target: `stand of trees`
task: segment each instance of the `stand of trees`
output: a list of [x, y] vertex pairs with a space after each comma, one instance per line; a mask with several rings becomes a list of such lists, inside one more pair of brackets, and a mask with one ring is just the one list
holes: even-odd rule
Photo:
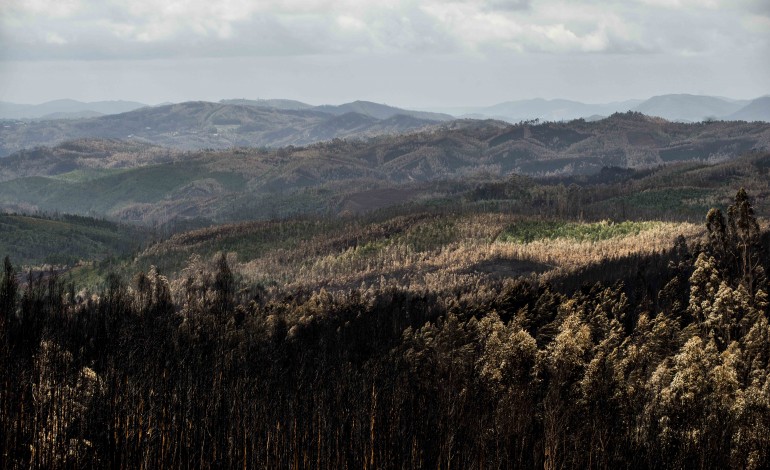
[[30, 278], [22, 288], [7, 258], [0, 281], [0, 468], [180, 468], [566, 468], [766, 468], [770, 463], [770, 327], [768, 323], [767, 237], [761, 233], [744, 190], [739, 192], [726, 217], [714, 210], [707, 216], [708, 244], [689, 246], [681, 238], [667, 255], [666, 268], [644, 270], [613, 285], [585, 286], [566, 296], [549, 285], [513, 279], [493, 284], [471, 285], [444, 294], [392, 284], [333, 292], [288, 292], [272, 295], [237, 285], [224, 256], [214, 271], [190, 268], [177, 289], [153, 268], [127, 283], [113, 275], [99, 294], [78, 293], [55, 276]]

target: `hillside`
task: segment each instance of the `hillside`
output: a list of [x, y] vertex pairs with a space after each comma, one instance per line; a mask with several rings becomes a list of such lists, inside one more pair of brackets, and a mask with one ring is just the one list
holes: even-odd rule
[[385, 281], [395, 281], [413, 286], [449, 285], [477, 280], [489, 282], [510, 277], [535, 277], [556, 282], [605, 259], [608, 252], [616, 259], [651, 255], [656, 247], [666, 245], [681, 234], [693, 239], [702, 234], [702, 228], [691, 223], [653, 221], [616, 223], [605, 221], [586, 223], [527, 216], [487, 210], [481, 205], [453, 213], [447, 210], [427, 212], [417, 207], [355, 219], [304, 219], [227, 224], [178, 234], [141, 252], [133, 262], [122, 268], [127, 273], [155, 266], [173, 278], [182, 276], [192, 254], [204, 260], [213, 260], [219, 252], [231, 255], [231, 268], [240, 278], [267, 286], [279, 285], [292, 289], [341, 289]]
[[112, 139], [81, 139], [60, 144], [54, 147], [41, 147], [21, 151], [8, 158], [0, 160], [0, 182], [24, 177], [39, 176], [59, 176], [66, 180], [87, 179], [97, 175], [103, 170], [131, 168], [182, 160], [185, 156], [183, 152], [177, 151], [140, 142]]
[[88, 119], [73, 119], [53, 121], [9, 121], [0, 126], [0, 157], [22, 149], [45, 145], [50, 146], [64, 141], [83, 138], [108, 138], [127, 139], [186, 150], [195, 150], [207, 148], [252, 147], [277, 147], [291, 145], [302, 145], [338, 138], [363, 138], [377, 135], [406, 132], [434, 124], [446, 118], [441, 116], [400, 110], [370, 103], [353, 106], [349, 109], [336, 108], [324, 111], [313, 109], [285, 109], [238, 104], [195, 102], [144, 108], [129, 112]]
[[356, 102], [347, 103], [340, 105], [324, 105], [313, 108], [317, 110], [337, 115], [349, 113], [358, 113], [378, 119], [387, 119], [402, 115], [418, 119], [438, 121], [449, 121], [455, 118], [447, 114], [407, 110], [386, 105], [365, 101], [354, 101]]
[[[0, 277], [0, 338], [0, 370], [7, 406], [0, 411], [0, 424], [20, 438], [0, 440], [0, 449], [14, 467], [28, 468], [35, 458], [82, 468], [118, 461], [134, 468], [149, 460], [163, 468], [206, 466], [289, 468], [293, 466], [379, 468], [397, 461], [438, 469], [451, 460], [461, 468], [514, 467], [764, 468], [770, 457], [770, 416], [767, 285], [767, 224], [754, 218], [753, 199], [741, 189], [727, 201], [728, 224], [720, 212], [708, 211], [709, 224], [677, 223], [655, 220], [589, 221], [521, 216], [477, 206], [473, 212], [413, 212], [354, 220], [335, 218], [299, 219], [212, 227], [176, 235], [117, 265], [83, 265], [63, 275], [34, 276], [23, 286], [13, 265], [5, 262]], [[601, 183], [582, 187], [599, 194], [608, 189]], [[576, 452], [553, 452], [563, 446]]]
[[254, 100], [244, 99], [224, 99], [219, 101], [220, 103], [225, 104], [239, 105], [288, 110], [305, 110], [314, 108], [314, 106], [309, 104], [294, 100], [284, 99], [258, 99]]
[[729, 116], [729, 118], [733, 120], [756, 121], [770, 121], [770, 96], [766, 96], [753, 100], [745, 106]]
[[143, 233], [136, 228], [84, 217], [65, 215], [54, 217], [42, 217], [0, 213], [0, 253], [11, 258], [15, 264], [29, 266], [38, 266], [42, 264], [57, 265], [72, 265], [82, 261], [96, 261], [124, 255], [135, 251], [140, 248], [145, 238]]
[[[760, 151], [770, 149], [770, 125], [759, 123], [719, 122], [700, 124], [671, 123], [634, 114], [621, 114], [602, 121], [511, 125], [493, 121], [456, 121], [418, 133], [377, 137], [364, 141], [336, 141], [276, 150], [243, 149], [187, 152], [173, 151], [135, 142], [83, 140], [54, 147], [22, 151], [0, 161], [0, 206], [13, 210], [43, 210], [102, 216], [126, 221], [166, 224], [175, 221], [224, 221], [271, 218], [299, 214], [354, 213], [454, 194], [476, 183], [505, 180], [511, 173], [539, 177], [563, 177], [598, 174], [605, 167], [642, 169], [680, 162], [716, 162], [729, 160], [752, 150]], [[335, 128], [357, 129], [374, 122], [374, 118], [347, 114], [333, 118]], [[393, 130], [414, 123], [413, 118], [399, 116], [377, 122], [381, 128]], [[163, 125], [162, 114], [156, 118], [158, 127]], [[244, 113], [250, 113], [249, 108], [238, 108]]]
[[[148, 233], [84, 217], [0, 216], [0, 253], [13, 255], [0, 274], [0, 382], [4, 383], [0, 428], [13, 430], [17, 439], [0, 439], [0, 450], [14, 468], [47, 467], [99, 468], [116, 461], [133, 468], [150, 461], [160, 467], [323, 467], [378, 468], [409, 461], [411, 467], [580, 468], [763, 468], [770, 457], [770, 416], [767, 284], [770, 153], [750, 153], [713, 164], [704, 148], [737, 148], [735, 139], [761, 140], [767, 126], [743, 123], [675, 124], [628, 114], [593, 123], [508, 126], [498, 122], [455, 122], [423, 133], [282, 149], [182, 152], [122, 141], [83, 140], [10, 156], [0, 197], [19, 205], [30, 194], [49, 205], [68, 204], [143, 222], [234, 220], [265, 215], [268, 220], [222, 224], [172, 233], [157, 224], [150, 245]], [[655, 168], [605, 167], [595, 172], [533, 178], [500, 173], [493, 165], [468, 165], [493, 158], [495, 148], [525, 142], [548, 151], [632, 142], [662, 151], [686, 141], [700, 152]], [[22, 274], [15, 266], [41, 263], [68, 264], [66, 268]], [[655, 129], [655, 139], [640, 139], [633, 129]], [[387, 207], [354, 215], [384, 201]]]
[[737, 101], [730, 101], [717, 97], [683, 94], [654, 96], [637, 106], [634, 110], [649, 115], [671, 120], [689, 121], [696, 122], [708, 119], [720, 119], [731, 115], [744, 106], [747, 102]]
[[[760, 155], [752, 155], [714, 165], [699, 163], [681, 163], [650, 170], [606, 169], [597, 175], [562, 178], [534, 179], [514, 176], [503, 181], [486, 181], [427, 186], [432, 192], [429, 197], [418, 198], [419, 190], [411, 186], [413, 202], [346, 217], [305, 216], [219, 225], [177, 234], [139, 254], [126, 270], [147, 270], [152, 263], [166, 273], [179, 273], [193, 253], [209, 260], [221, 251], [233, 254], [233, 271], [256, 282], [304, 287], [318, 286], [335, 287], [354, 286], [382, 278], [426, 286], [439, 271], [453, 279], [480, 277], [487, 280], [516, 276], [538, 275], [541, 279], [558, 279], [584, 269], [606, 257], [647, 256], [680, 234], [697, 238], [704, 232], [700, 225], [711, 206], [726, 210], [734, 196], [733, 187], [744, 187], [753, 196], [754, 213], [764, 218], [770, 217], [770, 194], [765, 190], [770, 171], [770, 153]], [[376, 198], [375, 191], [364, 191], [341, 200], [348, 209], [352, 199]], [[584, 274], [607, 280], [601, 273]]]

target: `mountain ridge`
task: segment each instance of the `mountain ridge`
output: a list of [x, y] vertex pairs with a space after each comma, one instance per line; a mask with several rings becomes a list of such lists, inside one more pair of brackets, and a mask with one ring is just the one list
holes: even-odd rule
[[410, 119], [393, 119], [402, 114], [391, 112], [386, 119], [374, 117], [344, 108], [337, 114], [321, 111], [316, 108], [291, 110], [239, 104], [230, 104], [195, 101], [168, 105], [142, 108], [124, 113], [107, 115], [96, 118], [30, 122], [18, 121], [6, 122], [0, 129], [0, 158], [25, 148], [55, 145], [60, 142], [82, 138], [112, 138], [129, 139], [186, 150], [238, 147], [278, 147], [290, 145], [304, 145], [336, 138], [364, 138], [382, 134], [399, 133], [437, 124], [442, 121], [421, 118], [425, 113], [402, 113]]
[[[204, 220], [215, 222], [292, 216], [296, 214], [355, 213], [437, 197], [483, 182], [504, 180], [515, 175], [552, 178], [583, 177], [600, 174], [603, 168], [647, 169], [691, 162], [702, 164], [723, 162], [751, 152], [770, 150], [770, 124], [739, 122], [676, 123], [630, 111], [595, 122], [579, 121], [513, 125], [498, 121], [459, 120], [438, 124], [408, 134], [390, 133], [363, 139], [338, 139], [272, 150], [261, 148], [186, 151], [164, 148], [136, 141], [88, 139], [61, 144], [55, 147], [27, 149], [0, 160], [0, 209], [75, 213], [143, 224]], [[398, 126], [415, 117], [397, 116], [386, 122], [352, 112], [336, 117], [350, 130], [374, 121], [381, 126]], [[208, 114], [217, 106], [210, 103], [201, 105]], [[258, 112], [244, 107], [243, 112]]]
[[[608, 116], [616, 112], [637, 111], [647, 115], [662, 117], [670, 121], [697, 122], [710, 119], [736, 119], [740, 117], [739, 110], [762, 98], [751, 100], [741, 100], [705, 95], [679, 94], [665, 94], [651, 97], [645, 100], [636, 99], [606, 103], [585, 103], [573, 100], [536, 98], [507, 101], [484, 107], [472, 107], [436, 108], [432, 110], [447, 112], [459, 117], [484, 118], [496, 118], [512, 123], [537, 119], [548, 121], [565, 121], [596, 116]], [[761, 103], [756, 105], [761, 110], [745, 115], [770, 122], [770, 106]]]
[[729, 116], [732, 120], [759, 121], [770, 121], [770, 95], [754, 99], [745, 106]]
[[[616, 112], [636, 111], [674, 121], [695, 122], [710, 119], [734, 119], [770, 121], [770, 105], [763, 100], [767, 95], [752, 99], [734, 99], [729, 97], [681, 93], [656, 95], [645, 99], [632, 99], [603, 103], [589, 103], [563, 98], [547, 99], [539, 97], [525, 99], [504, 101], [488, 106], [401, 108], [363, 100], [358, 100], [336, 105], [330, 104], [314, 105], [291, 99], [222, 99], [217, 103], [292, 111], [315, 110], [335, 115], [354, 112], [385, 120], [397, 114], [409, 115], [423, 120], [448, 121], [456, 118], [501, 119], [511, 123], [530, 120], [560, 121], [610, 115]], [[83, 117], [87, 112], [105, 115], [122, 113], [148, 106], [142, 103], [127, 101], [100, 101], [88, 103], [69, 99], [60, 99], [36, 105], [0, 102], [0, 119], [42, 119], [46, 120]], [[160, 103], [156, 107], [180, 103]], [[753, 107], [743, 112], [743, 107]]]

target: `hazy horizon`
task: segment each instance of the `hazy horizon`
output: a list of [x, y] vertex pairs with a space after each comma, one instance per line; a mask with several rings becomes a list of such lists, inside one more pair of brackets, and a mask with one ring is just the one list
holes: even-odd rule
[[216, 101], [227, 98], [265, 99], [278, 98], [293, 99], [312, 104], [332, 104], [363, 100], [410, 108], [485, 106], [507, 101], [534, 98], [567, 99], [589, 103], [605, 103], [677, 93], [749, 99], [768, 94], [770, 78], [770, 6], [759, 0], [680, 0], [592, 1], [494, 0], [347, 2], [320, 0], [266, 1], [262, 2], [189, 0], [164, 4], [147, 0], [102, 3], [90, 0], [9, 0], [0, 5], [0, 101], [35, 104], [65, 98], [83, 101], [122, 100], [151, 104], [197, 100]]
[[410, 104], [399, 105], [357, 98], [348, 101], [328, 102], [310, 102], [292, 97], [280, 96], [228, 96], [214, 97], [209, 99], [193, 98], [176, 101], [169, 101], [151, 102], [139, 99], [108, 98], [89, 100], [72, 98], [68, 96], [63, 96], [42, 101], [32, 102], [25, 102], [2, 100], [0, 102], [17, 105], [24, 105], [35, 106], [58, 101], [65, 101], [69, 100], [83, 103], [112, 102], [135, 102], [150, 106], [158, 106], [166, 104], [173, 104], [198, 101], [217, 102], [232, 100], [285, 100], [296, 101], [313, 106], [335, 105], [341, 105], [357, 101], [365, 101], [408, 109], [427, 109], [446, 110], [466, 108], [482, 108], [510, 102], [524, 101], [541, 99], [547, 101], [554, 101], [558, 100], [571, 101], [588, 105], [604, 105], [636, 101], [643, 102], [656, 96], [675, 95], [684, 95], [712, 97], [733, 101], [748, 101], [759, 98], [770, 96], [770, 93], [754, 96], [739, 97], [682, 92], [680, 93], [664, 93], [642, 97], [632, 97], [608, 101], [583, 101], [561, 96], [549, 97], [535, 96], [523, 98], [491, 102], [462, 104], [458, 105], [448, 104], [433, 106], [416, 107]]

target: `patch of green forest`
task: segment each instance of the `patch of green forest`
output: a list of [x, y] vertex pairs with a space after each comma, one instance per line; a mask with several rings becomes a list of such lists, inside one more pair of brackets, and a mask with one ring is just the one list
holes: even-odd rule
[[42, 264], [57, 265], [74, 265], [81, 261], [99, 260], [137, 251], [140, 247], [145, 234], [139, 229], [92, 218], [69, 215], [60, 215], [53, 217], [32, 216], [11, 214], [0, 214], [0, 252], [10, 257], [18, 264], [37, 266]]
[[650, 221], [641, 222], [627, 221], [616, 223], [605, 221], [584, 224], [561, 221], [533, 220], [525, 220], [509, 225], [499, 237], [500, 240], [521, 243], [527, 243], [541, 239], [555, 239], [562, 238], [580, 241], [597, 241], [610, 239], [631, 234], [638, 234], [643, 231], [655, 228], [658, 223]]

